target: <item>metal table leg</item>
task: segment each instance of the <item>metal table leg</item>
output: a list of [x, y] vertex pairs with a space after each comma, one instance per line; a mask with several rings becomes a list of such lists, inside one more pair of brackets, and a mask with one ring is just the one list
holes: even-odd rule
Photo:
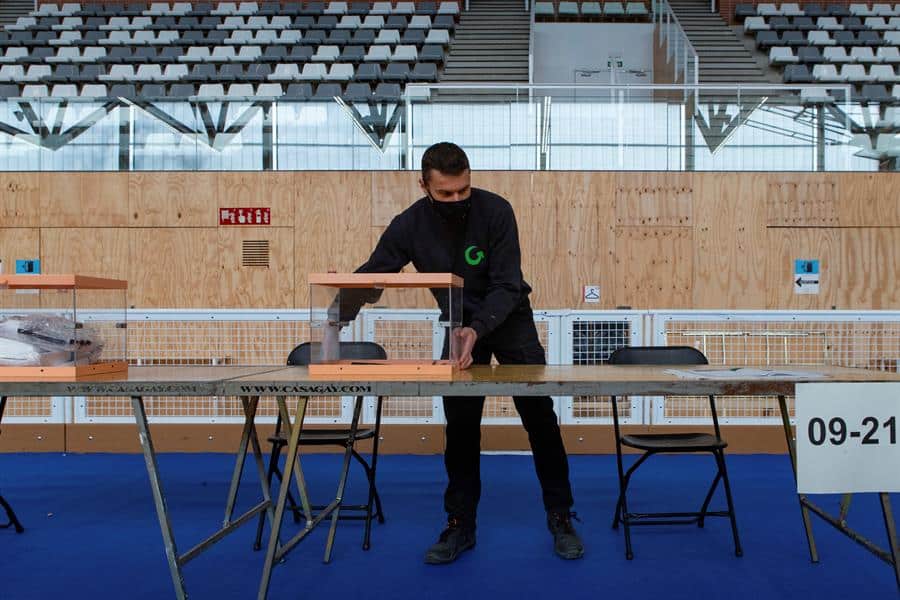
[[[900, 549], [897, 536], [895, 523], [892, 512], [889, 494], [882, 492], [879, 496], [890, 549], [885, 550], [848, 525], [846, 520], [848, 515], [852, 494], [844, 494], [841, 499], [838, 516], [833, 515], [815, 503], [802, 493], [798, 495], [810, 550], [810, 555], [813, 562], [819, 561], [811, 526], [810, 512], [814, 514], [843, 534], [892, 567], [895, 575], [898, 589], [900, 589]], [[784, 396], [779, 396], [779, 404], [795, 480], [797, 476], [796, 455], [794, 443], [791, 433], [788, 413]]]
[[[296, 420], [292, 428], [284, 397], [279, 397], [278, 402], [282, 417], [282, 422], [289, 432], [287, 451], [284, 470], [285, 476], [282, 478], [274, 512], [274, 518], [270, 533], [258, 596], [258, 600], [266, 600], [273, 567], [280, 557], [284, 548], [279, 541], [280, 532], [286, 501], [292, 478], [289, 474], [294, 472], [295, 468], [302, 472], [297, 461], [297, 452], [300, 434], [307, 404], [307, 398], [301, 397], [297, 398], [296, 413]], [[301, 489], [301, 502], [309, 520], [311, 514], [308, 508], [308, 497], [305, 493], [305, 489]], [[304, 488], [302, 477], [297, 479], [298, 485]], [[308, 521], [307, 532], [313, 530]]]
[[142, 447], [158, 518], [160, 522], [167, 560], [175, 589], [176, 598], [183, 600], [187, 598], [177, 549], [159, 474], [155, 451], [150, 433], [142, 396], [134, 396], [131, 398], [133, 411], [138, 428], [140, 442]]
[[[24, 529], [8, 502], [0, 494], [0, 507], [2, 507], [6, 513], [9, 522], [0, 526], [0, 528], [7, 528], [12, 526], [17, 533], [23, 533]], [[5, 410], [7, 402], [7, 396], [0, 396], [0, 424], [2, 424], [2, 420]]]
[[[258, 405], [259, 397], [242, 397], [245, 419], [244, 425], [226, 504], [225, 515], [222, 527], [182, 555], [178, 553], [159, 474], [155, 450], [153, 445], [142, 397], [136, 396], [132, 398], [132, 405], [139, 432], [158, 517], [162, 531], [165, 548], [176, 596], [179, 600], [187, 598], [182, 571], [183, 566], [244, 524], [250, 522], [264, 510], [272, 523], [273, 512], [268, 488], [265, 477], [265, 468], [257, 435], [255, 429], [255, 417]], [[252, 448], [260, 479], [263, 500], [237, 518], [233, 519], [234, 508], [245, 461], [248, 445]]]
[[[796, 485], [797, 477], [796, 454], [794, 441], [790, 423], [790, 418], [785, 396], [779, 395], [778, 399], [787, 448], [794, 478]], [[814, 564], [819, 561], [814, 535], [812, 529], [811, 521], [809, 511], [804, 501], [806, 497], [799, 495], [798, 497], [811, 560]]]

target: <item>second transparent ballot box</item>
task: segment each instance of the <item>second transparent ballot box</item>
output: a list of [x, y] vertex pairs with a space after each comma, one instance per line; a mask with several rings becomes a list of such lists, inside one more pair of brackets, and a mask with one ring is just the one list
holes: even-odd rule
[[90, 375], [127, 372], [127, 285], [125, 281], [77, 275], [0, 275], [0, 378], [72, 378]]
[[[452, 378], [459, 356], [457, 334], [462, 325], [463, 300], [463, 279], [451, 273], [318, 273], [309, 275], [310, 301], [310, 375], [318, 377], [372, 378], [432, 378], [442, 380]], [[442, 344], [440, 359], [410, 358], [387, 347], [387, 358], [363, 359], [346, 341], [352, 338], [352, 332], [362, 329], [354, 327], [363, 309], [377, 307], [381, 309], [440, 309], [441, 340], [435, 340], [431, 327], [425, 335], [422, 329], [399, 332], [403, 345], [429, 348]], [[428, 339], [412, 339], [417, 335]]]

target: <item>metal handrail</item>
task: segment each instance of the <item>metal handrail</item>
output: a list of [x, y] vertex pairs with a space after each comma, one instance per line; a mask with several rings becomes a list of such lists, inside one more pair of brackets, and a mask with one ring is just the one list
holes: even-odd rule
[[[667, 0], [654, 0], [653, 5], [653, 19], [660, 31], [662, 37], [666, 42], [668, 59], [674, 55], [676, 75], [679, 70], [679, 57], [684, 76], [684, 83], [688, 83], [688, 62], [693, 63], [693, 84], [699, 83], [699, 56], [689, 39], [678, 19]], [[675, 31], [679, 34], [680, 41], [684, 46], [684, 55], [680, 58], [677, 49], [673, 53], [672, 43], [673, 31], [672, 33], [673, 23]]]

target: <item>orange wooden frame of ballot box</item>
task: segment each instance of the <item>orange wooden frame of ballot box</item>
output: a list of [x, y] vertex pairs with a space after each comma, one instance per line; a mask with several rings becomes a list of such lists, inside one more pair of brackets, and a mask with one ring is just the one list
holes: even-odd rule
[[[127, 281], [70, 274], [36, 275], [0, 275], [0, 289], [19, 290], [127, 290]], [[66, 366], [0, 366], [0, 379], [75, 379], [86, 376], [115, 373], [127, 373], [128, 365], [126, 360], [117, 360], [113, 361], [102, 361], [90, 364]]]
[[[335, 378], [372, 380], [425, 379], [439, 381], [451, 381], [457, 369], [455, 362], [448, 360], [341, 360], [313, 363], [309, 363], [309, 375], [314, 378], [331, 379]], [[335, 288], [378, 289], [463, 288], [463, 278], [451, 273], [317, 273], [309, 275], [309, 286], [318, 285]]]

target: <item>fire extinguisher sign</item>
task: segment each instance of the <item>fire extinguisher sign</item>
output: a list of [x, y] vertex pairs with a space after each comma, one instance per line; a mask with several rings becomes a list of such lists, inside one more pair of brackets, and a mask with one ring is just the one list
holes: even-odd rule
[[271, 225], [271, 209], [268, 207], [252, 207], [248, 208], [219, 208], [219, 225], [222, 226], [260, 225], [265, 226]]

